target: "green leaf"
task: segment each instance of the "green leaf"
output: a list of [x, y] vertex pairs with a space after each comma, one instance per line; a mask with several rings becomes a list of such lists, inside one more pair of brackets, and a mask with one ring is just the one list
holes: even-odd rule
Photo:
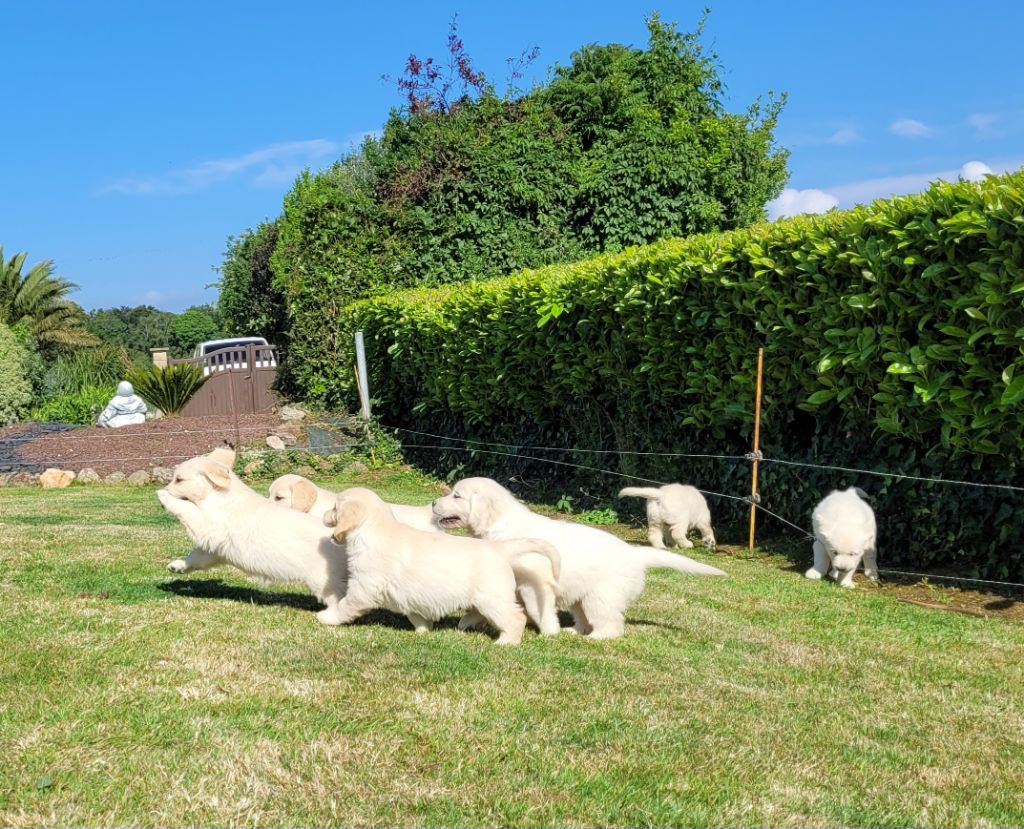
[[835, 390], [826, 389], [824, 390], [820, 390], [809, 396], [807, 402], [815, 406], [820, 405], [832, 399], [836, 394]]
[[1024, 399], [1024, 375], [1022, 375], [1011, 382], [1003, 392], [1000, 398], [1000, 404], [1004, 406], [1012, 405]]
[[887, 368], [887, 373], [891, 374], [902, 375], [911, 374], [917, 371], [917, 367], [913, 364], [898, 362], [890, 364]]

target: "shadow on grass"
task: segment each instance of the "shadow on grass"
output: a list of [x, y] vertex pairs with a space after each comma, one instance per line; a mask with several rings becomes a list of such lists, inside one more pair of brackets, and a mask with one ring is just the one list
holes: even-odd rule
[[[224, 600], [259, 606], [283, 606], [302, 611], [313, 612], [321, 609], [325, 606], [311, 595], [284, 591], [265, 590], [228, 584], [217, 578], [188, 580], [178, 579], [157, 585], [158, 589], [186, 598]], [[405, 616], [385, 610], [375, 610], [361, 617], [351, 624], [358, 626], [379, 626], [411, 631], [412, 627]], [[456, 629], [459, 618], [451, 616], [440, 620], [434, 624], [434, 629]]]

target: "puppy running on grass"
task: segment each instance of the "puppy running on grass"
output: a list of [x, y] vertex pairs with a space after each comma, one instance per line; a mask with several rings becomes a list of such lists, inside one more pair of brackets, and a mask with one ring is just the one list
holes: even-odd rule
[[842, 587], [854, 588], [853, 574], [863, 559], [865, 576], [873, 580], [878, 580], [876, 553], [876, 520], [872, 509], [865, 501], [867, 495], [860, 489], [853, 487], [844, 490], [835, 490], [825, 497], [812, 512], [814, 565], [804, 574], [809, 579], [821, 579], [827, 574], [838, 581]]
[[308, 515], [273, 504], [250, 488], [231, 471], [236, 455], [231, 449], [223, 448], [184, 462], [176, 467], [172, 481], [156, 493], [161, 504], [180, 521], [196, 547], [186, 557], [172, 560], [167, 567], [173, 572], [184, 573], [230, 564], [250, 576], [270, 582], [300, 582], [330, 608], [336, 605], [346, 591], [346, 560], [343, 549], [337, 546], [322, 522]]
[[369, 489], [353, 488], [338, 493], [336, 507], [324, 516], [324, 524], [332, 528], [335, 541], [345, 544], [348, 560], [348, 592], [338, 605], [319, 612], [318, 619], [326, 624], [347, 624], [373, 609], [382, 608], [406, 615], [418, 633], [429, 631], [435, 621], [458, 610], [472, 609], [497, 629], [497, 644], [519, 644], [526, 624], [526, 615], [516, 599], [516, 581], [509, 560], [523, 555], [539, 553], [548, 557], [557, 574], [559, 567], [559, 553], [543, 541], [529, 539], [505, 542], [490, 542], [417, 530], [399, 523], [383, 500]]
[[693, 543], [686, 537], [690, 529], [695, 527], [701, 533], [703, 545], [711, 549], [716, 548], [716, 540], [712, 529], [710, 512], [703, 494], [693, 486], [678, 484], [668, 484], [659, 488], [647, 487], [626, 487], [619, 492], [619, 497], [641, 497], [647, 499], [648, 539], [651, 546], [661, 549], [673, 544], [685, 548], [693, 548]]

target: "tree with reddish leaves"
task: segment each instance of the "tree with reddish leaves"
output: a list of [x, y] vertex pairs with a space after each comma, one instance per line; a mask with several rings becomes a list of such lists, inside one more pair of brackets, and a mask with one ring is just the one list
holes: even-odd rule
[[[449, 114], [465, 102], [494, 91], [483, 71], [475, 68], [458, 31], [458, 14], [452, 16], [447, 41], [447, 61], [443, 67], [432, 58], [421, 59], [414, 54], [409, 55], [402, 76], [396, 78], [386, 75], [382, 76], [383, 80], [394, 83], [405, 100], [410, 114], [416, 116], [432, 113]], [[510, 68], [509, 94], [514, 93], [513, 82], [522, 77], [526, 67], [539, 55], [539, 48], [535, 46], [525, 51], [517, 58], [509, 58], [507, 62]]]

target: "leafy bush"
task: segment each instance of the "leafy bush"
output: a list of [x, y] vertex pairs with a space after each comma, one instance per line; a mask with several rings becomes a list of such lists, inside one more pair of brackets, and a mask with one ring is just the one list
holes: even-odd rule
[[65, 392], [49, 399], [33, 409], [29, 415], [30, 419], [80, 425], [94, 425], [99, 413], [104, 409], [116, 392], [116, 382], [105, 385], [85, 385], [72, 392]]
[[159, 409], [166, 415], [178, 414], [192, 397], [206, 381], [202, 366], [192, 363], [177, 363], [161, 369], [155, 366], [137, 367], [129, 372], [127, 380], [132, 383], [134, 390], [148, 405]]
[[230, 238], [220, 271], [219, 294], [217, 308], [224, 336], [263, 336], [272, 344], [284, 347], [287, 321], [284, 298], [274, 284], [270, 260], [278, 239], [278, 221], [261, 223], [255, 230], [247, 230], [237, 238]]
[[32, 390], [31, 385], [25, 374], [26, 351], [18, 341], [14, 333], [7, 325], [0, 323], [0, 426], [6, 425], [19, 419], [30, 402]]
[[106, 345], [93, 348], [83, 348], [72, 353], [59, 356], [46, 371], [44, 378], [45, 391], [48, 397], [56, 397], [75, 394], [78, 390], [88, 386], [116, 387], [131, 365], [128, 353], [124, 348]]
[[[559, 446], [640, 452], [744, 453], [750, 447], [757, 347], [766, 347], [762, 443], [767, 458], [1020, 485], [1024, 445], [1024, 171], [976, 183], [936, 183], [925, 193], [840, 212], [656, 244], [477, 284], [411, 291], [352, 304], [338, 313], [311, 370], [297, 368], [309, 394], [329, 404], [355, 403], [351, 334], [358, 328], [366, 333], [371, 390], [385, 424], [517, 445]], [[1024, 578], [1016, 540], [1024, 520], [1024, 501], [1018, 494], [765, 464], [762, 473], [764, 506], [806, 526], [813, 504], [832, 488], [853, 482], [872, 494], [879, 520], [883, 566], [950, 567], [996, 578]], [[554, 458], [742, 496], [749, 486], [749, 464], [706, 459], [555, 453]], [[619, 479], [494, 454], [413, 452], [420, 462], [555, 481], [571, 477], [611, 490]], [[712, 500], [719, 535], [740, 540], [744, 504]], [[763, 517], [764, 529], [780, 526]]]
[[[746, 225], [764, 217], [764, 204], [779, 193], [786, 179], [786, 153], [772, 144], [781, 102], [756, 103], [741, 115], [726, 112], [715, 58], [700, 48], [699, 34], [682, 34], [653, 16], [648, 22], [650, 36], [646, 50], [622, 45], [588, 46], [574, 54], [570, 67], [557, 67], [550, 83], [523, 95], [500, 95], [467, 63], [459, 38], [450, 39], [451, 65], [459, 67], [455, 86], [417, 89], [406, 112], [393, 111], [379, 140], [367, 140], [360, 150], [320, 174], [302, 173], [285, 199], [272, 264], [276, 285], [287, 301], [290, 341], [287, 371], [297, 371], [296, 384], [320, 389], [331, 368], [320, 363], [325, 325], [350, 301], [407, 287], [473, 281], [669, 236]], [[411, 83], [431, 83], [429, 62], [411, 58], [406, 71]], [[247, 270], [246, 249], [238, 248], [223, 268]], [[452, 101], [452, 89], [465, 93]]]

